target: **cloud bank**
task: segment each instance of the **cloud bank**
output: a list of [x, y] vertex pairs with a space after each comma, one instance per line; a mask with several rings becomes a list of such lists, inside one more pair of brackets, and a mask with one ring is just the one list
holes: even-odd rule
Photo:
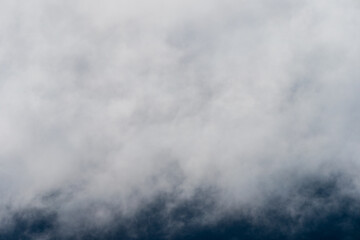
[[[360, 5], [356, 0], [324, 1], [256, 0], [252, 1], [214, 0], [93, 1], [0, 0], [0, 219], [2, 232], [13, 228], [17, 218], [33, 219], [32, 208], [48, 216], [56, 216], [56, 230], [79, 234], [80, 229], [106, 229], [115, 221], [130, 221], [154, 204], [161, 202], [159, 210], [170, 231], [185, 227], [184, 219], [190, 219], [191, 224], [209, 225], [237, 216], [268, 226], [264, 212], [275, 207], [301, 225], [302, 220], [319, 212], [332, 212], [347, 199], [352, 199], [355, 209], [360, 198], [359, 158], [360, 154], [360, 96], [360, 50], [359, 45]], [[175, 211], [196, 208], [183, 219], [171, 217]]]

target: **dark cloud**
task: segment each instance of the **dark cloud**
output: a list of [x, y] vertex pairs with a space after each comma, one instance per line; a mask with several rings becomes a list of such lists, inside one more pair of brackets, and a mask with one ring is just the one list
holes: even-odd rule
[[1, 233], [1, 239], [130, 239], [186, 239], [190, 240], [211, 239], [302, 239], [355, 239], [359, 238], [360, 217], [358, 213], [360, 203], [358, 199], [350, 195], [342, 194], [340, 188], [345, 183], [350, 185], [353, 183], [338, 174], [328, 178], [319, 179], [315, 176], [310, 176], [305, 180], [292, 186], [292, 190], [284, 194], [272, 195], [261, 209], [257, 209], [256, 218], [248, 213], [239, 211], [234, 211], [215, 221], [205, 223], [203, 219], [215, 214], [214, 192], [210, 190], [199, 190], [194, 198], [178, 203], [175, 196], [160, 196], [150, 203], [146, 204], [135, 214], [130, 217], [123, 217], [119, 211], [112, 222], [101, 227], [90, 226], [83, 223], [77, 224], [77, 230], [68, 232], [60, 229], [57, 213], [46, 209], [26, 209], [13, 214], [13, 225]]

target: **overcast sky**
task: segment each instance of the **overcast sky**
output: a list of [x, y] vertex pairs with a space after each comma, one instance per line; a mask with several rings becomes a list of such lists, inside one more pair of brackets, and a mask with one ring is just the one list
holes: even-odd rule
[[[57, 231], [77, 232], [84, 224], [90, 229], [104, 228], [119, 218], [132, 218], [148, 205], [165, 196], [164, 211], [169, 214], [183, 203], [197, 199], [201, 213], [193, 216], [194, 222], [208, 225], [234, 215], [245, 216], [255, 222], [262, 221], [264, 209], [274, 206], [268, 201], [274, 198], [289, 199], [279, 207], [290, 216], [307, 216], [313, 212], [313, 207], [303, 210], [303, 203], [319, 207], [318, 198], [301, 191], [311, 178], [321, 182], [336, 182], [336, 192], [331, 196], [332, 202], [322, 212], [336, 207], [343, 196], [360, 201], [360, 2], [356, 0], [250, 0], [119, 0], [62, 0], [0, 0], [0, 229], [5, 232], [14, 226], [14, 216], [29, 209], [38, 209], [56, 213]], [[182, 228], [180, 222], [173, 228]]]

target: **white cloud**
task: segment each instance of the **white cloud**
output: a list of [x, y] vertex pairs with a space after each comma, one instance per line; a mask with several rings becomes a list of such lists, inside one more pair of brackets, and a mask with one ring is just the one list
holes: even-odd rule
[[[44, 205], [43, 197], [56, 192], [61, 192], [53, 206], [64, 219], [75, 212], [90, 208], [96, 202], [100, 207], [94, 214], [105, 221], [110, 213], [106, 206], [110, 206], [127, 215], [162, 193], [179, 192], [178, 198], [191, 198], [199, 187], [211, 187], [219, 190], [218, 205], [226, 209], [240, 209], [245, 206], [261, 206], [268, 193], [288, 190], [278, 182], [294, 182], [310, 174], [321, 175], [339, 171], [354, 179], [358, 195], [359, 137], [358, 93], [359, 89], [359, 4], [355, 1], [262, 1], [111, 1], [39, 1], [0, 1], [0, 180], [0, 212]], [[287, 173], [297, 172], [300, 177], [292, 178]]]

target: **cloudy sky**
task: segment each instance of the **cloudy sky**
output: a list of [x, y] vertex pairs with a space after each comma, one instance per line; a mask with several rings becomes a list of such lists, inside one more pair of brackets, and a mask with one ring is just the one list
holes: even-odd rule
[[356, 0], [150, 0], [26, 0], [0, 0], [0, 240], [19, 239], [29, 240], [72, 239], [211, 240], [272, 239], [359, 239], [360, 232], [360, 2]]

